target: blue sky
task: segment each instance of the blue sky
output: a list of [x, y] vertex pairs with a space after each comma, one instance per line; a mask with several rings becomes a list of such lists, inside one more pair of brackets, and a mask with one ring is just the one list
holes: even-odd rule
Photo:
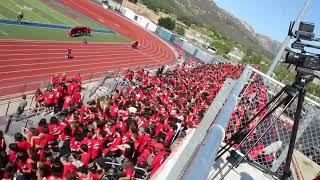
[[[218, 6], [226, 10], [234, 15], [239, 18], [246, 21], [248, 23], [254, 28], [256, 32], [269, 36], [276, 40], [283, 41], [287, 33], [290, 21], [295, 20], [303, 6], [305, 2], [304, 0], [214, 0]], [[303, 19], [305, 21], [310, 22], [314, 22], [316, 25], [316, 37], [320, 37], [320, 0], [312, 0], [310, 5]]]

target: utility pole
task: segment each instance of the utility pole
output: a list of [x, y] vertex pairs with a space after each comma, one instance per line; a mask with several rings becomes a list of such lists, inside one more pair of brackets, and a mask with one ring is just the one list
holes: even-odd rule
[[[267, 75], [271, 77], [273, 72], [279, 63], [279, 62], [284, 51], [286, 47], [290, 40], [290, 36], [287, 35], [287, 36], [283, 42], [280, 49], [277, 54], [272, 63], [272, 64], [269, 69], [267, 73]], [[300, 13], [297, 18], [293, 27], [292, 30], [294, 33], [297, 30], [301, 20], [311, 1], [312, 0], [306, 0], [304, 6], [300, 12]]]

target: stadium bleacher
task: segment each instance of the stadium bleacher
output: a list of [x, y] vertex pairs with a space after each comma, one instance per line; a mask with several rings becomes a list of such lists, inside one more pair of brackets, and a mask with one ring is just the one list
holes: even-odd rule
[[[170, 153], [170, 146], [175, 139], [183, 136], [187, 128], [196, 128], [210, 104], [221, 87], [226, 78], [238, 79], [244, 65], [234, 65], [221, 63], [208, 65], [200, 64], [190, 57], [184, 64], [164, 73], [161, 68], [153, 74], [145, 70], [127, 71], [123, 74], [123, 78], [130, 82], [125, 85], [118, 86], [114, 94], [90, 102], [86, 105], [80, 103], [79, 97], [73, 100], [74, 93], [78, 93], [81, 88], [81, 79], [79, 75], [69, 80], [65, 76], [59, 77], [55, 74], [51, 79], [51, 84], [48, 91], [43, 94], [37, 91], [36, 99], [38, 103], [44, 105], [48, 111], [54, 106], [55, 113], [61, 111], [60, 115], [41, 120], [38, 127], [25, 129], [20, 133], [15, 134], [16, 142], [9, 145], [10, 150], [9, 155], [10, 163], [4, 163], [3, 167], [10, 166], [14, 171], [3, 171], [11, 178], [15, 172], [22, 172], [18, 176], [38, 176], [54, 178], [60, 178], [64, 176], [91, 177], [104, 176], [111, 176], [108, 169], [101, 167], [101, 162], [109, 158], [111, 163], [118, 162], [118, 172], [122, 170], [125, 174], [118, 174], [117, 177], [131, 177], [135, 176], [141, 178], [152, 175]], [[57, 169], [48, 172], [44, 170], [49, 166], [57, 166]], [[134, 174], [134, 169], [143, 173]], [[253, 92], [257, 90], [257, 87], [251, 87]], [[88, 156], [83, 156], [84, 151]], [[42, 166], [33, 167], [37, 164]]]

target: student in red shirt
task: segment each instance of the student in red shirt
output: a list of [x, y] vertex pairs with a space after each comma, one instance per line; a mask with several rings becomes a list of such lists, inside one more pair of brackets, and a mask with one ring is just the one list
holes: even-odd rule
[[68, 108], [74, 104], [74, 99], [72, 95], [68, 95], [64, 97], [64, 98], [63, 109], [62, 107], [63, 110]]
[[47, 90], [49, 91], [45, 92], [44, 97], [45, 107], [46, 107], [45, 111], [46, 111], [51, 107], [53, 106], [54, 100], [54, 96], [52, 90]]
[[59, 81], [59, 77], [58, 74], [55, 74], [51, 76], [51, 84], [53, 88]]
[[74, 92], [74, 86], [72, 82], [71, 81], [67, 81], [67, 93], [68, 95], [72, 95]]
[[154, 174], [156, 171], [161, 165], [167, 157], [169, 153], [164, 150], [164, 148], [163, 144], [159, 143], [158, 143], [154, 145], [154, 152], [153, 152], [155, 155], [151, 163], [150, 167], [152, 168], [151, 173], [152, 174]]
[[133, 165], [132, 162], [131, 163], [128, 159], [124, 159], [122, 163], [122, 168], [124, 172], [124, 177], [120, 177], [119, 180], [133, 180], [135, 179], [134, 174], [135, 176], [135, 170]]
[[67, 76], [66, 78], [66, 73], [64, 73], [61, 75], [60, 82], [60, 83], [65, 84], [66, 82]]
[[83, 164], [83, 166], [87, 166], [89, 164], [90, 160], [91, 156], [90, 158], [90, 153], [88, 153], [88, 149], [87, 145], [83, 144], [81, 145], [80, 146], [80, 154], [81, 152], [80, 156], [80, 160]]
[[72, 164], [69, 160], [69, 155], [67, 155], [65, 156], [62, 158], [61, 157], [61, 161], [63, 165], [63, 172], [62, 177], [63, 177], [67, 176], [65, 175], [69, 173], [73, 173], [77, 172], [76, 168], [77, 169], [75, 165]]
[[23, 150], [28, 151], [31, 147], [30, 143], [24, 139], [23, 135], [20, 133], [16, 133], [14, 136], [16, 143], [18, 148]]
[[57, 139], [61, 132], [61, 130], [59, 128], [58, 119], [55, 117], [51, 117], [50, 120], [49, 130], [50, 134], [54, 137], [53, 138]]
[[13, 162], [14, 163], [16, 161], [17, 153], [19, 150], [19, 149], [16, 143], [13, 143], [9, 144], [9, 152], [8, 156], [9, 162]]
[[74, 103], [80, 103], [81, 101], [81, 95], [80, 90], [76, 90], [73, 95], [74, 101]]
[[62, 98], [62, 94], [58, 91], [57, 90], [53, 92], [53, 105], [56, 109], [57, 108], [61, 105], [60, 104]]

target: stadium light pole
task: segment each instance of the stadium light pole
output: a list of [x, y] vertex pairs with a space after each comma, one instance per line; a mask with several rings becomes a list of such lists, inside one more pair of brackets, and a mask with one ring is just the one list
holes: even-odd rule
[[[285, 49], [290, 40], [290, 36], [288, 34], [287, 36], [283, 42], [280, 49], [277, 54], [272, 63], [272, 64], [269, 69], [267, 73], [267, 75], [271, 77], [273, 72], [278, 64]], [[293, 33], [294, 32], [297, 30], [301, 20], [311, 1], [312, 0], [306, 0], [304, 6], [300, 12], [300, 13], [297, 18], [292, 29]]]

